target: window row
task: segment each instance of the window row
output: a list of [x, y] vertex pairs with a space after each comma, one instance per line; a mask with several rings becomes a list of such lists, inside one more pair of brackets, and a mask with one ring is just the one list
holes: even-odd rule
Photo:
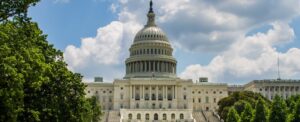
[[176, 64], [171, 62], [159, 61], [138, 61], [136, 62], [131, 62], [126, 64], [126, 71], [127, 73], [142, 72], [161, 72], [176, 73]]
[[131, 51], [131, 54], [129, 55], [133, 56], [136, 55], [149, 54], [153, 54], [168, 55], [172, 55], [171, 52], [171, 51], [163, 49], [138, 49], [140, 50], [135, 50]]
[[[101, 92], [105, 94], [106, 93], [110, 93], [111, 95], [112, 91], [109, 91], [105, 92], [107, 91], [103, 91]], [[95, 94], [98, 94], [100, 92], [97, 90], [96, 89]], [[91, 91], [89, 90], [86, 92], [91, 93]]]
[[[213, 91], [213, 94], [217, 94], [217, 91]], [[219, 94], [222, 94], [224, 92], [220, 91], [219, 90]], [[208, 94], [210, 92], [207, 91], [204, 93]], [[198, 94], [201, 94], [201, 91], [198, 91]], [[193, 91], [192, 94], [195, 94], [195, 91]]]
[[[198, 103], [196, 102], [201, 103], [202, 102], [201, 98], [196, 99], [198, 98], [193, 98], [193, 103]], [[205, 98], [205, 103], [209, 103], [209, 97], [207, 95]], [[213, 103], [217, 103], [217, 98], [213, 98]]]
[[[153, 120], [167, 120], [167, 114], [166, 113], [162, 114], [162, 116], [160, 119], [159, 114], [155, 113], [153, 116]], [[128, 119], [131, 120], [136, 118], [137, 120], [141, 120], [142, 118], [140, 113], [137, 114], [135, 118], [133, 118], [133, 114], [129, 113], [131, 114], [128, 114]], [[150, 120], [150, 114], [146, 113], [145, 116], [145, 120]], [[174, 120], [176, 119], [176, 117], [175, 113], [172, 113], [171, 115], [171, 119]], [[184, 114], [181, 113], [179, 116], [179, 119], [184, 119]]]
[[[299, 87], [279, 87], [281, 88], [277, 87], [273, 88], [274, 87], [268, 87], [270, 88], [266, 88], [263, 90], [268, 91], [296, 91], [296, 93], [299, 89]], [[258, 90], [262, 91], [263, 89], [261, 88]]]
[[142, 39], [149, 38], [162, 39], [166, 39], [164, 37], [166, 36], [155, 34], [150, 34], [148, 35], [140, 35], [135, 38], [138, 39]]

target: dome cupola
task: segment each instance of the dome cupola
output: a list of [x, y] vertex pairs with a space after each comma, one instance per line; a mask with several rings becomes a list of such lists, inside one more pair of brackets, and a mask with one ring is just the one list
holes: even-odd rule
[[130, 57], [126, 59], [125, 63], [126, 65], [126, 72], [125, 79], [132, 78], [147, 78], [151, 77], [168, 78], [176, 78], [176, 67], [177, 61], [172, 55], [173, 49], [170, 44], [166, 35], [163, 30], [158, 27], [155, 22], [155, 14], [152, 7], [153, 5], [152, 0], [150, 2], [150, 7], [149, 11], [147, 15], [148, 19], [147, 24], [135, 35], [134, 41], [129, 50], [130, 52]]

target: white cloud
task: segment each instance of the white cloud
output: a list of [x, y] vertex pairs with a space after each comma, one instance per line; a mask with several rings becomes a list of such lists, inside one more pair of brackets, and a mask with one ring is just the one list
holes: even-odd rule
[[103, 76], [105, 81], [111, 81], [115, 78], [122, 78], [124, 75], [123, 68], [124, 64], [123, 63], [125, 59], [128, 55], [128, 49], [132, 42], [132, 39], [135, 33], [142, 27], [139, 23], [135, 21], [135, 16], [130, 13], [124, 11], [119, 14], [119, 21], [114, 21], [104, 27], [100, 27], [97, 31], [97, 35], [95, 37], [91, 37], [83, 38], [81, 41], [80, 48], [73, 45], [70, 45], [66, 47], [64, 54], [65, 59], [68, 64], [68, 68], [73, 71], [82, 73], [84, 76], [84, 80], [90, 81], [96, 76]]
[[81, 41], [81, 46], [78, 48], [72, 45], [67, 46], [64, 54], [65, 58], [69, 65], [71, 69], [74, 69], [74, 67], [84, 67], [90, 63], [95, 64], [107, 64], [105, 65], [115, 64], [119, 63], [119, 56], [121, 48], [120, 42], [123, 37], [123, 24], [119, 22], [115, 21], [113, 22], [112, 22], [108, 25], [104, 27], [97, 30], [97, 36], [95, 37], [83, 38]]
[[283, 53], [277, 52], [273, 45], [287, 43], [294, 39], [294, 30], [284, 23], [276, 22], [272, 24], [272, 29], [265, 33], [257, 33], [250, 36], [246, 36], [240, 40], [231, 45], [229, 49], [215, 57], [209, 64], [204, 66], [197, 64], [188, 66], [180, 75], [181, 77], [186, 78], [192, 78], [195, 80], [201, 77], [209, 77], [210, 80], [214, 82], [226, 82], [245, 83], [244, 79], [245, 80], [263, 78], [277, 78], [277, 60], [278, 54], [280, 58], [281, 72], [283, 78], [294, 78], [300, 76], [300, 67], [298, 62], [300, 62], [300, 48], [290, 48], [287, 52]]

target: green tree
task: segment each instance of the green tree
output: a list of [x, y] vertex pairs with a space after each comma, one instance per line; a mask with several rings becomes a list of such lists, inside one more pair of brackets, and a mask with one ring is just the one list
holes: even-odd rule
[[88, 120], [89, 122], [93, 121], [91, 122], [96, 122], [100, 121], [100, 117], [98, 117], [102, 115], [101, 109], [100, 109], [98, 101], [96, 97], [94, 96], [90, 98], [88, 98], [88, 100], [89, 104], [91, 108], [91, 110], [90, 108], [91, 112], [90, 115], [89, 113], [90, 117], [89, 116], [90, 120]]
[[[256, 101], [260, 98], [261, 99], [265, 102], [269, 104], [270, 102], [269, 100], [263, 97], [260, 93], [256, 93], [249, 91], [243, 91], [241, 92], [235, 92], [227, 97], [224, 98], [219, 101], [218, 104], [219, 106], [218, 113], [223, 120], [226, 120], [226, 118], [228, 114], [228, 109], [232, 106], [237, 102], [242, 100], [251, 104], [251, 105], [254, 109]], [[239, 106], [244, 104], [240, 103], [242, 104], [238, 103], [236, 107], [237, 107], [239, 114], [243, 111], [243, 108], [240, 108], [243, 106]]]
[[40, 0], [1, 0], [0, 3], [0, 22], [6, 20], [10, 17], [18, 16], [19, 17], [26, 17], [27, 11], [29, 7], [34, 5]]
[[[0, 87], [0, 121], [7, 121], [11, 122], [20, 121], [25, 122], [44, 121], [48, 122], [57, 121], [70, 122], [85, 121], [85, 117], [88, 116], [96, 117], [100, 109], [97, 104], [93, 104], [85, 98], [84, 93], [85, 86], [81, 81], [82, 77], [80, 74], [69, 71], [66, 64], [63, 59], [63, 53], [55, 48], [47, 42], [46, 37], [38, 27], [37, 23], [31, 22], [29, 18], [25, 17], [28, 6], [34, 3], [34, 0], [27, 0], [19, 1], [5, 0], [1, 2], [1, 15], [1, 19], [7, 19], [7, 17], [13, 17], [12, 19], [0, 22]], [[25, 10], [18, 10], [18, 8], [23, 6]], [[16, 9], [11, 8], [12, 13], [10, 11], [10, 7], [15, 7]], [[3, 17], [2, 14], [7, 14]]]
[[269, 117], [269, 121], [274, 122], [285, 122], [287, 119], [287, 107], [285, 101], [281, 99], [277, 94], [273, 100], [270, 111], [271, 112]]
[[298, 100], [293, 113], [291, 114], [293, 115], [291, 119], [291, 122], [300, 122], [300, 99]]
[[241, 122], [251, 122], [251, 120], [253, 116], [253, 110], [250, 104], [249, 103], [245, 103], [244, 110], [241, 114]]
[[236, 108], [231, 107], [229, 110], [227, 117], [226, 122], [240, 122], [240, 118], [236, 110], [234, 109]]
[[255, 122], [267, 122], [268, 114], [268, 110], [263, 99], [259, 99], [256, 103], [255, 109], [255, 113], [253, 119], [251, 119]]
[[244, 111], [245, 107], [246, 104], [250, 104], [246, 101], [244, 100], [240, 100], [236, 102], [235, 102], [233, 106], [236, 110], [239, 115], [242, 115], [240, 114]]

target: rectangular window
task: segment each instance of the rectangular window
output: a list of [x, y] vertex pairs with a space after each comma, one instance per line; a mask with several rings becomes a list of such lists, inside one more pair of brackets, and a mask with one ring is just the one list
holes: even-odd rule
[[209, 98], [210, 97], [206, 96], [206, 103], [209, 103]]

